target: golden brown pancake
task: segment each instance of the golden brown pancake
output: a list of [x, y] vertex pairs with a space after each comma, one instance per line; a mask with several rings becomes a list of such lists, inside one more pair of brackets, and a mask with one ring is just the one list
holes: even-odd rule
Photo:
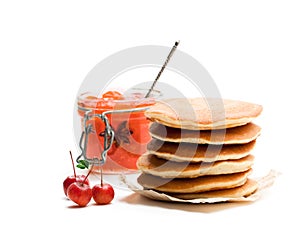
[[183, 143], [162, 142], [162, 141], [153, 138], [147, 146], [148, 151], [147, 153], [151, 154], [155, 154], [157, 157], [165, 159], [180, 162], [212, 162], [222, 160], [235, 159], [239, 159], [246, 156], [250, 154], [255, 145], [255, 141], [246, 144], [228, 145], [211, 145]]
[[167, 161], [167, 160], [157, 158], [155, 155], [147, 154], [140, 156], [137, 162], [137, 166], [142, 172], [156, 176], [159, 176], [165, 178], [194, 178], [207, 175], [212, 175], [229, 174], [241, 172], [249, 170], [253, 164], [254, 160], [254, 156], [249, 155], [241, 159], [235, 160], [230, 160], [220, 161], [212, 163], [187, 163]]
[[163, 102], [158, 102], [145, 112], [145, 115], [151, 120], [173, 128], [181, 128], [195, 130], [206, 130], [230, 128], [247, 124], [260, 115], [263, 106], [255, 104], [241, 101], [212, 98], [191, 98], [193, 99], [178, 98], [174, 99], [168, 99]]
[[254, 140], [259, 136], [261, 132], [261, 128], [253, 123], [249, 123], [245, 125], [224, 130], [212, 130], [214, 131], [206, 130], [202, 131], [196, 130], [190, 130], [174, 128], [169, 127], [153, 122], [150, 126], [150, 133], [153, 138], [159, 139], [163, 141], [178, 142], [185, 142], [203, 144], [242, 144], [247, 143]]
[[257, 181], [251, 179], [247, 179], [246, 183], [244, 185], [237, 187], [229, 189], [210, 191], [200, 193], [180, 194], [169, 194], [172, 196], [182, 199], [188, 199], [209, 198], [237, 198], [246, 197], [252, 194], [257, 190], [258, 186], [258, 185]]
[[209, 191], [214, 190], [219, 190], [232, 188], [240, 186], [244, 184], [247, 180], [248, 176], [252, 170], [250, 169], [247, 171], [238, 173], [221, 175], [217, 175], [203, 176], [196, 178], [184, 178], [168, 179], [143, 173], [139, 176], [137, 180], [140, 185], [147, 189], [151, 189], [163, 192], [174, 193], [196, 193]]

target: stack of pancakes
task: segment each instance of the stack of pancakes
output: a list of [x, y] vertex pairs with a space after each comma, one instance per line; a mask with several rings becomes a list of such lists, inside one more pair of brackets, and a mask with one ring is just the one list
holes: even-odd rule
[[254, 157], [251, 152], [255, 145], [256, 138], [260, 135], [261, 128], [251, 122], [262, 112], [262, 106], [256, 104], [240, 101], [217, 99], [193, 98], [195, 99], [170, 99], [156, 104], [144, 113], [152, 122], [150, 126], [150, 132], [152, 139], [147, 147], [148, 151], [138, 159], [137, 164], [142, 173], [138, 178], [138, 183], [146, 189], [151, 189], [184, 199], [225, 197], [229, 198], [236, 198], [248, 196], [257, 190], [257, 182], [248, 178], [254, 161]]

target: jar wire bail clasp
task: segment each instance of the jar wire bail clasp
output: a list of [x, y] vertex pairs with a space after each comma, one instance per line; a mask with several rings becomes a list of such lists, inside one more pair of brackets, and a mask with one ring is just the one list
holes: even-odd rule
[[[81, 154], [77, 157], [76, 161], [78, 162], [82, 158], [86, 160], [91, 164], [98, 166], [102, 166], [106, 162], [107, 156], [107, 152], [109, 151], [113, 144], [115, 136], [115, 133], [113, 129], [107, 116], [109, 114], [114, 114], [129, 113], [143, 111], [144, 111], [150, 108], [148, 107], [142, 107], [138, 108], [128, 109], [112, 110], [106, 111], [101, 114], [96, 114], [91, 110], [86, 111], [84, 115], [83, 122], [83, 130], [79, 141], [79, 145], [81, 152]], [[102, 135], [104, 137], [103, 150], [101, 153], [100, 158], [95, 157], [91, 159], [87, 157], [87, 153], [88, 139], [90, 134], [94, 132], [93, 125], [94, 124], [88, 123], [88, 121], [93, 118], [97, 118], [101, 119], [104, 123], [105, 127], [105, 129]]]

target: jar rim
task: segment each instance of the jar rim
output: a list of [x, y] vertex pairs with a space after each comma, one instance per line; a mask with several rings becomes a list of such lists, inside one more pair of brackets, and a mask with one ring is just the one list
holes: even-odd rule
[[[150, 89], [138, 88], [131, 88], [130, 90], [125, 93], [125, 99], [118, 100], [110, 99], [104, 100], [108, 102], [108, 103], [112, 103], [118, 105], [138, 105], [142, 103], [148, 103], [152, 101], [154, 101], [162, 96], [162, 95], [161, 91], [154, 89], [151, 92], [150, 96], [146, 98], [145, 96], [149, 90]], [[94, 99], [92, 98], [88, 99], [88, 104], [89, 102], [90, 107], [79, 107], [82, 109], [86, 109], [84, 110], [91, 109], [96, 109], [96, 107], [100, 97], [91, 92], [88, 91], [78, 95], [77, 100], [77, 105], [78, 105], [84, 101], [86, 102], [87, 101], [86, 97], [91, 96], [97, 97]], [[136, 96], [134, 96], [138, 94], [143, 94], [141, 98], [139, 98]]]
[[[116, 100], [110, 99], [113, 101], [117, 103], [118, 102], [122, 103], [125, 102], [138, 101], [136, 100], [140, 101], [150, 99], [156, 99], [162, 96], [162, 95], [161, 91], [154, 89], [151, 92], [150, 97], [144, 98], [146, 97], [138, 98], [127, 98], [120, 100]], [[125, 97], [129, 97], [130, 96], [128, 94], [134, 95], [132, 94], [144, 94], [144, 97], [149, 90], [150, 89], [138, 88], [131, 88], [128, 93], [126, 91], [125, 95], [126, 93]], [[85, 97], [90, 96], [94, 96], [98, 98], [99, 97], [95, 94], [91, 92], [87, 91], [88, 92], [84, 92], [78, 95], [77, 100], [83, 100]], [[92, 101], [98, 101], [95, 99], [96, 100], [91, 99], [89, 100]]]

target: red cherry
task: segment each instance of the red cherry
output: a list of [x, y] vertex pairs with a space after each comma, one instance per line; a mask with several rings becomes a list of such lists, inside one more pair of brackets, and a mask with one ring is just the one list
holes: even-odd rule
[[[89, 180], [85, 178], [87, 177], [84, 175], [76, 175], [75, 167], [73, 159], [72, 153], [73, 152], [69, 151], [72, 164], [73, 170], [74, 175], [70, 176], [69, 176], [64, 180], [63, 185], [64, 192], [67, 197], [67, 190], [69, 186], [73, 183], [77, 181], [82, 183], [83, 181], [84, 183], [89, 185]], [[76, 180], [75, 178], [76, 176]]]
[[81, 182], [74, 182], [69, 186], [67, 190], [67, 194], [69, 198], [70, 199], [77, 204], [82, 207], [86, 206], [90, 201], [92, 197], [92, 190], [89, 185], [85, 184]]
[[95, 185], [92, 189], [92, 195], [95, 202], [100, 205], [108, 204], [113, 200], [114, 196], [114, 191], [113, 187], [109, 184], [97, 184], [99, 185]]
[[89, 181], [87, 178], [85, 181], [86, 176], [84, 175], [77, 175], [76, 180], [74, 175], [70, 175], [72, 176], [69, 176], [64, 180], [63, 185], [64, 192], [67, 197], [67, 190], [69, 186], [73, 183], [77, 181], [77, 182], [81, 182], [82, 184], [83, 180], [85, 184], [89, 185]]
[[105, 93], [102, 95], [102, 98], [107, 99], [120, 100], [124, 99], [124, 96], [120, 93], [116, 91], [109, 91]]

